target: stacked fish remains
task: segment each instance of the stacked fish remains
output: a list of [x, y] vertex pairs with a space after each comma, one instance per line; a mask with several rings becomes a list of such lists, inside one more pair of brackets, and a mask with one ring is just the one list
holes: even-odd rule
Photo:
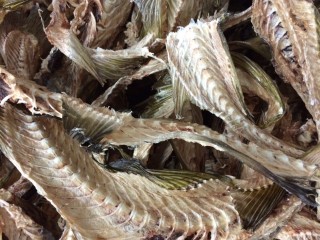
[[318, 136], [320, 132], [320, 85], [318, 81], [320, 71], [320, 18], [317, 1], [301, 0], [278, 1], [274, 0], [235, 1], [229, 0], [41, 0], [2, 0], [0, 4], [0, 167], [0, 229], [2, 236], [11, 239], [298, 239], [320, 239], [320, 181]]

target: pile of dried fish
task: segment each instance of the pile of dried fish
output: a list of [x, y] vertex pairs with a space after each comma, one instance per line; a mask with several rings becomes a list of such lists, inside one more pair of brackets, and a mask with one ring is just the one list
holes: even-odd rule
[[52, 0], [2, 0], [0, 4], [0, 228], [3, 239], [320, 239], [320, 196], [320, 181], [318, 136], [320, 132], [320, 82], [320, 18], [317, 1], [303, 0], [242, 0]]

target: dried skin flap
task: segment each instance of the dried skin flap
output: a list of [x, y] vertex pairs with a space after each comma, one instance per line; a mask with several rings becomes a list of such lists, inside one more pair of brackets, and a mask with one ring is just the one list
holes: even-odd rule
[[193, 23], [175, 33], [170, 33], [167, 39], [167, 48], [170, 71], [174, 86], [182, 87], [188, 94], [191, 100], [202, 109], [205, 109], [221, 118], [237, 133], [261, 146], [273, 149], [280, 149], [287, 154], [295, 156], [302, 154], [301, 151], [287, 144], [263, 131], [253, 124], [246, 116], [243, 106], [244, 102], [239, 81], [237, 77], [235, 69], [227, 48], [224, 38], [220, 32], [218, 25], [218, 19], [207, 23], [199, 21], [197, 24]]
[[21, 15], [23, 14], [15, 10], [15, 12], [8, 14], [4, 19], [0, 26], [0, 52], [3, 59], [5, 58], [5, 53], [4, 44], [6, 39], [8, 35], [11, 31], [17, 31], [21, 26], [24, 22], [22, 21], [27, 19]]
[[70, 223], [72, 228], [79, 232], [84, 238], [111, 238], [115, 237], [132, 238], [159, 236], [176, 238], [180, 236], [193, 236], [204, 237], [210, 235], [212, 239], [235, 239], [241, 232], [240, 219], [234, 207], [233, 200], [228, 192], [227, 186], [218, 181], [209, 181], [198, 188], [189, 191], [167, 190], [162, 188], [143, 177], [126, 173], [113, 173], [102, 169], [93, 161], [88, 153], [80, 148], [79, 144], [64, 133], [63, 127], [54, 119], [48, 119], [34, 118], [14, 109], [7, 104], [5, 109], [1, 109], [0, 120], [0, 137], [1, 149], [24, 175], [35, 185], [38, 191], [52, 202], [62, 216]]
[[69, 58], [85, 69], [89, 72], [100, 81], [103, 82], [103, 79], [100, 78], [94, 64], [90, 59], [89, 54], [86, 48], [82, 46], [80, 42], [77, 38], [69, 29], [70, 25], [65, 15], [64, 16], [65, 8], [65, 1], [61, 0], [62, 1], [53, 1], [53, 10], [54, 10], [51, 14], [51, 21], [49, 25], [46, 29], [46, 34], [49, 41]]
[[[87, 38], [92, 40], [95, 38], [96, 28], [96, 21], [99, 20], [99, 16], [101, 16], [102, 11], [102, 7], [100, 1], [96, 0], [84, 0], [78, 4], [72, 3], [76, 5], [76, 6], [73, 12], [74, 18], [71, 22], [70, 25], [70, 29], [77, 35], [83, 32], [83, 36], [86, 40]], [[91, 36], [84, 36], [89, 34], [90, 33], [94, 34]], [[92, 20], [92, 15], [93, 17], [93, 23]], [[87, 45], [85, 44], [85, 46], [89, 46]], [[91, 41], [87, 41], [90, 42], [91, 44]]]
[[289, 82], [297, 92], [304, 102], [307, 108], [313, 117], [317, 125], [318, 135], [320, 131], [320, 113], [319, 109], [320, 99], [320, 84], [319, 80], [320, 76], [320, 67], [319, 45], [320, 41], [319, 28], [319, 13], [312, 1], [306, 0], [295, 0], [281, 1], [271, 0], [267, 1], [261, 0], [255, 0], [253, 5], [252, 22], [256, 32], [268, 42], [273, 51], [274, 63], [277, 71], [283, 77], [285, 81]]

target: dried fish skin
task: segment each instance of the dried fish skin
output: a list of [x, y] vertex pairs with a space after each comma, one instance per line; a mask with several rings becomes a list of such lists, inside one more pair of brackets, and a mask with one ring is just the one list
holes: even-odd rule
[[[19, 198], [9, 200], [0, 188], [0, 235], [7, 218], [12, 226], [22, 219], [24, 226], [23, 232], [16, 227], [6, 236], [15, 239], [46, 239], [43, 229], [50, 231], [53, 239], [58, 239], [64, 226], [62, 239], [225, 239], [238, 240], [320, 238], [319, 225], [316, 218], [320, 219], [320, 191], [319, 146], [315, 146], [320, 124], [316, 123], [317, 100], [318, 79], [318, 10], [320, 0], [251, 0], [235, 1], [223, 0], [0, 0], [0, 69], [0, 185]], [[256, 34], [249, 21], [252, 15], [253, 20], [271, 20], [262, 24], [271, 26], [266, 32], [267, 36]], [[211, 174], [181, 170], [203, 171], [203, 161], [212, 165]], [[17, 207], [8, 218], [7, 206]], [[276, 35], [278, 43], [269, 42], [272, 34]], [[34, 206], [51, 213], [42, 215]], [[280, 39], [283, 29], [287, 31], [285, 39]], [[291, 86], [297, 84], [296, 92], [302, 92], [300, 97]], [[268, 45], [279, 50], [278, 56]], [[288, 81], [285, 74], [292, 78], [296, 83]], [[280, 21], [282, 29], [274, 25]]]
[[315, 205], [314, 200], [310, 196], [315, 194], [315, 190], [307, 186], [304, 180], [319, 179], [316, 174], [317, 166], [312, 164], [305, 163], [300, 159], [296, 159], [288, 156], [279, 151], [272, 151], [260, 147], [253, 143], [246, 144], [237, 138], [229, 137], [218, 133], [204, 126], [185, 122], [161, 119], [136, 119], [127, 113], [120, 113], [113, 110], [99, 107], [91, 106], [82, 102], [81, 100], [63, 95], [63, 119], [65, 128], [69, 131], [75, 128], [80, 129], [85, 137], [89, 138], [93, 144], [101, 144], [102, 146], [121, 145], [135, 146], [145, 143], [158, 143], [166, 140], [178, 138], [190, 142], [197, 143], [224, 151], [242, 161], [254, 169], [260, 172], [290, 192], [297, 195], [307, 203], [311, 205]]
[[[80, 31], [81, 27], [85, 26], [85, 28], [88, 28], [83, 32], [95, 32], [96, 26], [96, 22], [100, 20], [102, 12], [102, 6], [100, 2], [101, 1], [93, 0], [86, 0], [78, 3], [72, 2], [71, 4], [75, 6], [75, 8], [73, 12], [74, 18], [70, 23], [70, 29], [77, 35], [81, 34], [82, 30], [81, 29]], [[91, 20], [92, 16], [95, 22], [90, 24]], [[91, 27], [95, 30], [87, 30], [91, 28]], [[92, 37], [94, 38], [95, 33]]]
[[157, 92], [157, 93], [149, 98], [145, 101], [141, 103], [138, 107], [144, 107], [144, 110], [140, 117], [147, 118], [169, 118], [172, 114], [174, 111], [174, 103], [172, 97], [172, 87], [169, 83], [169, 85], [164, 85], [156, 88]]
[[240, 84], [223, 36], [219, 29], [219, 20], [214, 20], [207, 23], [199, 21], [191, 24], [175, 33], [170, 33], [167, 39], [167, 47], [169, 66], [171, 77], [175, 86], [175, 83], [182, 85], [192, 101], [202, 109], [206, 109], [217, 116], [221, 118], [237, 133], [261, 146], [279, 150], [291, 156], [300, 156], [303, 152], [270, 135], [253, 124], [246, 116], [245, 110], [242, 106], [244, 102], [241, 92]]
[[[15, 67], [22, 70], [22, 73], [30, 68], [32, 77], [37, 70], [40, 64], [41, 58], [44, 58], [50, 49], [49, 43], [45, 35], [43, 28], [43, 24], [47, 24], [49, 19], [49, 11], [42, 7], [38, 8], [32, 4], [30, 6], [7, 14], [0, 26], [0, 52], [3, 58], [8, 59], [6, 65], [9, 60], [12, 65], [10, 69], [11, 71]], [[42, 21], [40, 21], [38, 10], [42, 12]], [[13, 65], [14, 62], [21, 65]], [[24, 46], [31, 47], [29, 49]], [[26, 66], [27, 63], [30, 66]]]
[[100, 48], [94, 49], [88, 48], [82, 45], [82, 44], [75, 34], [69, 29], [70, 25], [65, 15], [65, 1], [61, 0], [54, 0], [52, 4], [54, 9], [51, 15], [52, 18], [50, 23], [45, 30], [48, 40], [63, 53], [74, 62], [94, 76], [102, 85], [108, 80], [117, 80], [122, 77], [132, 74], [146, 59], [152, 55], [146, 47], [139, 47], [128, 49], [123, 49], [118, 51], [106, 50]]
[[[189, 236], [209, 237], [213, 239], [237, 239], [238, 235], [246, 236], [248, 233], [241, 231], [241, 222], [238, 214], [234, 207], [233, 200], [228, 191], [228, 187], [220, 181], [209, 181], [200, 187], [190, 191], [168, 190], [162, 188], [143, 177], [126, 173], [114, 173], [103, 170], [94, 162], [86, 151], [80, 148], [79, 144], [65, 133], [61, 124], [54, 119], [38, 118], [26, 115], [7, 104], [0, 112], [0, 142], [1, 149], [15, 165], [36, 187], [39, 192], [53, 203], [65, 220], [71, 223], [73, 228], [85, 238], [136, 238], [158, 236], [177, 238], [178, 237], [185, 238]], [[32, 157], [32, 161], [27, 160], [28, 156]], [[64, 146], [69, 146], [67, 151]]]
[[320, 60], [319, 51], [320, 37], [319, 33], [320, 21], [320, 16], [318, 11], [314, 5], [313, 1], [305, 0], [272, 1], [256, 0], [253, 2], [252, 15], [252, 22], [255, 30], [270, 46], [273, 52], [274, 64], [276, 69], [279, 74], [285, 81], [290, 83], [302, 99], [317, 125], [318, 135], [320, 131], [320, 112], [318, 107], [320, 102], [320, 95], [319, 91], [320, 85], [319, 80], [319, 72]]

